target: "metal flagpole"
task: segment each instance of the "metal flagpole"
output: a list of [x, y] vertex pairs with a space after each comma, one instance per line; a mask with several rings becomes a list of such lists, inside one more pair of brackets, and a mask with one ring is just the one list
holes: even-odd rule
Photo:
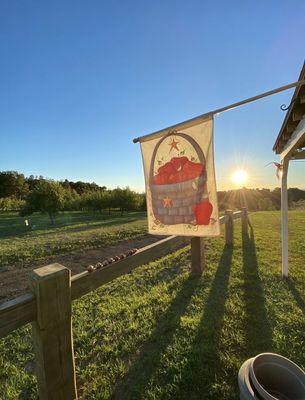
[[305, 84], [305, 80], [301, 80], [277, 88], [257, 95], [246, 99], [211, 111], [190, 119], [174, 125], [152, 133], [133, 139], [134, 143], [146, 141], [155, 138], [160, 137], [166, 134], [169, 130], [173, 130], [178, 128], [183, 129], [193, 126], [206, 119], [210, 118], [214, 115], [243, 105], [260, 99], [295, 87], [301, 86]]

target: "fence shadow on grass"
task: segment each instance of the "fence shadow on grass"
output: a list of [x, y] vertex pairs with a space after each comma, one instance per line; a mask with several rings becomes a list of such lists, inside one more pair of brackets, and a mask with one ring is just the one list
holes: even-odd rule
[[206, 301], [201, 319], [198, 326], [196, 335], [192, 343], [192, 347], [188, 355], [188, 361], [181, 372], [181, 379], [176, 389], [172, 395], [172, 398], [182, 399], [193, 398], [201, 398], [213, 384], [216, 379], [220, 369], [219, 346], [220, 338], [225, 310], [225, 305], [228, 293], [228, 286], [231, 268], [233, 251], [233, 246], [229, 245], [225, 245], [219, 261], [217, 269]]
[[296, 287], [294, 282], [289, 276], [286, 281], [288, 286], [297, 304], [302, 311], [305, 316], [305, 302], [303, 298]]
[[141, 398], [141, 393], [145, 388], [154, 372], [158, 367], [160, 363], [162, 355], [171, 342], [176, 331], [180, 323], [180, 318], [186, 311], [188, 305], [200, 281], [200, 278], [192, 277], [188, 277], [183, 283], [176, 296], [168, 308], [158, 321], [157, 325], [149, 338], [141, 347], [139, 353], [133, 361], [130, 369], [127, 373], [118, 383], [110, 399], [118, 399]]
[[264, 293], [261, 280], [258, 271], [258, 264], [253, 230], [251, 227], [250, 232], [250, 236], [247, 232], [242, 235], [243, 266], [244, 278], [244, 298], [246, 313], [245, 327], [246, 345], [246, 352], [248, 356], [253, 356], [261, 352], [272, 351], [273, 347], [272, 340], [272, 330], [268, 318], [265, 301]]

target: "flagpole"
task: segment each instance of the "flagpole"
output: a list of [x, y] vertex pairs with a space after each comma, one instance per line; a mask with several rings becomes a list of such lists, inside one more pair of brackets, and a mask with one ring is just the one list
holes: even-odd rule
[[231, 104], [211, 111], [171, 126], [144, 136], [133, 139], [134, 143], [146, 141], [155, 138], [160, 137], [166, 134], [170, 130], [186, 128], [196, 125], [200, 122], [212, 117], [217, 114], [230, 110], [248, 103], [253, 102], [260, 99], [292, 88], [301, 86], [305, 84], [305, 80], [301, 80], [294, 82], [274, 89], [240, 101]]

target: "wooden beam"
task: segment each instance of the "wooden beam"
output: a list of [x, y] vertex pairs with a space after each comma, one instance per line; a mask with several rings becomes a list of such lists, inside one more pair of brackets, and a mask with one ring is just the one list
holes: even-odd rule
[[234, 230], [233, 215], [233, 211], [231, 210], [226, 210], [225, 215], [226, 213], [227, 220], [225, 226], [225, 241], [226, 245], [233, 245]]
[[305, 94], [304, 94], [299, 97], [300, 104], [305, 104]]
[[302, 151], [297, 151], [293, 154], [291, 158], [292, 160], [305, 159], [305, 150], [300, 150]]
[[295, 107], [294, 108], [292, 114], [292, 120], [293, 122], [297, 122], [301, 120], [305, 114], [305, 109], [304, 105], [299, 105]]
[[204, 245], [204, 239], [201, 237], [193, 237], [191, 240], [191, 266], [190, 275], [193, 276], [200, 276], [202, 275], [205, 268], [205, 264]]
[[300, 144], [304, 141], [305, 135], [305, 117], [303, 117], [303, 118], [299, 123], [297, 127], [286, 144], [283, 147], [283, 149], [280, 155], [281, 159], [283, 160], [283, 159], [291, 156], [295, 149], [297, 149]]
[[113, 263], [102, 269], [96, 270], [90, 273], [87, 271], [73, 276], [71, 280], [72, 286], [72, 300], [76, 299], [106, 283], [107, 283], [118, 277], [131, 271], [141, 265], [146, 264], [176, 250], [179, 246], [186, 245], [190, 242], [184, 237], [176, 236], [172, 236], [138, 250], [135, 254], [117, 262]]
[[290, 134], [294, 132], [298, 124], [297, 122], [289, 122], [286, 127], [286, 130], [289, 135], [290, 138]]
[[221, 225], [226, 223], [228, 219], [227, 215], [223, 215], [225, 216], [221, 216], [219, 219], [220, 226]]
[[247, 209], [246, 207], [242, 207], [242, 212], [241, 210], [242, 216], [241, 214], [242, 228], [242, 235], [244, 236], [248, 234], [248, 216]]
[[[141, 265], [146, 264], [161, 257], [166, 255], [171, 252], [184, 245], [188, 245], [190, 241], [190, 238], [175, 236], [171, 236], [140, 249], [135, 254], [124, 259], [111, 264], [103, 269], [96, 270], [92, 273], [86, 271], [82, 273], [72, 276], [71, 280], [72, 286], [72, 301], [91, 291], [96, 289], [100, 286], [109, 282], [118, 277], [130, 272], [134, 269]], [[227, 222], [227, 216], [223, 216], [219, 218], [220, 225]]]
[[287, 182], [287, 178], [289, 162], [289, 157], [284, 157], [282, 167], [281, 188], [281, 225], [282, 247], [282, 277], [287, 279], [288, 275], [288, 201]]
[[242, 213], [244, 212], [240, 211], [237, 211], [233, 213], [232, 216], [233, 220], [241, 218], [243, 214]]
[[12, 331], [22, 326], [35, 320], [36, 318], [36, 307], [35, 298], [33, 294], [25, 294], [14, 299], [6, 302], [0, 305], [0, 338], [8, 334]]
[[286, 131], [288, 130], [286, 128], [283, 132], [282, 136], [282, 140], [285, 142], [290, 138], [291, 134], [293, 131], [293, 130], [290, 132]]
[[32, 271], [30, 278], [31, 287], [35, 295], [37, 308], [37, 320], [32, 323], [34, 349], [36, 364], [36, 371], [38, 384], [39, 398], [45, 400], [77, 400], [73, 347], [71, 313], [72, 312], [71, 299], [71, 290], [70, 279], [71, 271], [60, 264], [53, 264]]

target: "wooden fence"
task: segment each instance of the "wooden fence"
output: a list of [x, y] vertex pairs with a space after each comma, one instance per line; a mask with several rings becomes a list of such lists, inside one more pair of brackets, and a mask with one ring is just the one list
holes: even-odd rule
[[[32, 330], [36, 364], [36, 370], [40, 400], [73, 400], [77, 399], [71, 315], [72, 311], [72, 301], [109, 282], [131, 271], [138, 266], [148, 263], [165, 255], [184, 245], [189, 244], [189, 239], [182, 237], [172, 236], [140, 249], [133, 255], [90, 273], [86, 271], [71, 277], [71, 270], [59, 264], [53, 264], [31, 271], [30, 282], [31, 293], [23, 295], [0, 305], [0, 337], [7, 335], [12, 331], [28, 323], [32, 323]], [[243, 234], [247, 231], [248, 221], [247, 209], [243, 207], [241, 211], [234, 212], [227, 210], [224, 216], [220, 217], [220, 224], [225, 224], [225, 241], [227, 245], [233, 245], [233, 238], [234, 220], [241, 217]], [[190, 274], [195, 275], [201, 275], [205, 267], [203, 238], [194, 237], [190, 239], [191, 247], [191, 267]]]

